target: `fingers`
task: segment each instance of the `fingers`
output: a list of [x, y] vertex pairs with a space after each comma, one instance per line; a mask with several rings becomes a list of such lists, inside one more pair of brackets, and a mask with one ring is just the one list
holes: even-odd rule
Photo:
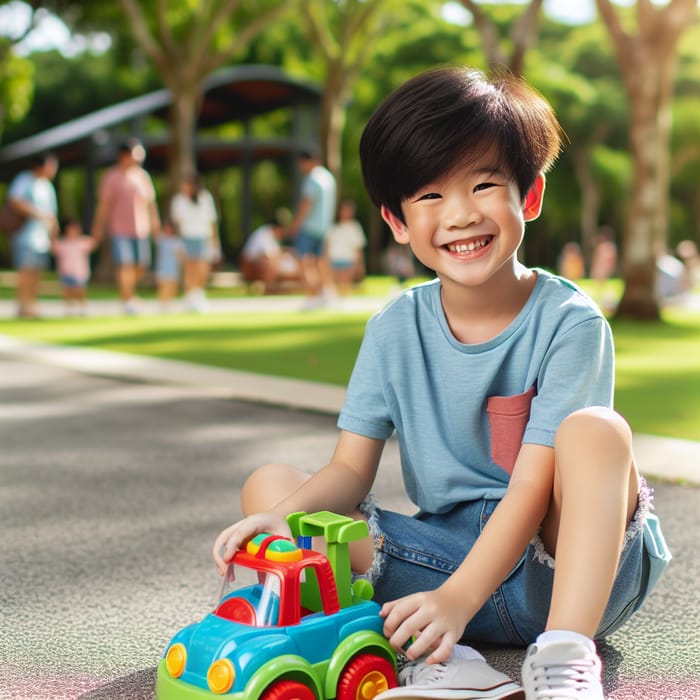
[[385, 621], [383, 630], [393, 648], [398, 652], [404, 653], [411, 661], [426, 656], [426, 663], [439, 663], [448, 659], [459, 636], [455, 630], [455, 621], [435, 604], [434, 595], [421, 593], [384, 604], [380, 612]]
[[292, 535], [284, 517], [275, 513], [262, 513], [247, 517], [223, 530], [215, 540], [212, 550], [212, 554], [215, 565], [220, 575], [225, 573], [227, 564], [242, 546], [256, 535], [262, 533], [278, 534], [288, 538]]
[[226, 572], [227, 562], [232, 555], [229, 555], [227, 560], [225, 553], [227, 546], [235, 531], [237, 525], [233, 525], [221, 532], [215, 540], [212, 550], [212, 555], [217, 569], [220, 575], [222, 575]]

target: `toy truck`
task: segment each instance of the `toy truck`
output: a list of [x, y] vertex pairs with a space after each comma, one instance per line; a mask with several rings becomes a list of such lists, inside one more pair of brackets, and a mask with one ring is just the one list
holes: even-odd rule
[[[396, 656], [382, 632], [383, 623], [377, 604], [371, 600], [372, 585], [361, 579], [352, 582], [348, 543], [368, 536], [367, 523], [324, 511], [312, 514], [294, 513], [287, 518], [295, 541], [272, 535], [259, 534], [233, 556], [229, 569], [238, 581], [244, 572], [254, 575], [252, 583], [222, 596], [216, 608], [199, 622], [183, 628], [172, 638], [158, 667], [156, 690], [157, 700], [199, 700], [220, 697], [235, 700], [370, 700], [382, 692], [397, 685]], [[325, 539], [326, 554], [310, 549], [312, 537]]]

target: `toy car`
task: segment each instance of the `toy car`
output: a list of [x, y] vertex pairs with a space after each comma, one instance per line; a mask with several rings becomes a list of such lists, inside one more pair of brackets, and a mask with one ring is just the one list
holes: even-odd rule
[[[379, 606], [371, 600], [372, 586], [364, 580], [351, 581], [348, 543], [368, 536], [367, 523], [324, 511], [315, 514], [295, 513], [287, 518], [296, 542], [279, 536], [258, 535], [234, 555], [229, 569], [239, 582], [246, 570], [255, 577], [252, 584], [223, 595], [216, 609], [197, 623], [185, 627], [173, 637], [158, 667], [156, 690], [157, 700], [203, 699], [223, 696], [238, 700], [370, 700], [381, 692], [396, 686], [396, 656], [383, 634]], [[312, 536], [326, 539], [326, 555], [310, 549]]]

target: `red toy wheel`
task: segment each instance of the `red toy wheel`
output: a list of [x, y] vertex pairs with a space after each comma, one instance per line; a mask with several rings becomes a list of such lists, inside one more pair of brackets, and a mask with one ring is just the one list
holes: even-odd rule
[[316, 700], [314, 692], [307, 686], [299, 682], [288, 680], [283, 680], [275, 683], [268, 688], [262, 695], [260, 700]]
[[368, 653], [363, 653], [353, 658], [343, 671], [338, 685], [337, 700], [370, 700], [380, 693], [398, 685], [394, 667], [386, 658]]

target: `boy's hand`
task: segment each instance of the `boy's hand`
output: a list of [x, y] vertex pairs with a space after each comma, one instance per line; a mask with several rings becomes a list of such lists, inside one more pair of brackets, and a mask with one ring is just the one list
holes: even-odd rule
[[[461, 637], [468, 620], [460, 608], [458, 602], [452, 599], [444, 589], [440, 588], [435, 590], [411, 595], [384, 604], [379, 614], [385, 618], [383, 631], [396, 651], [403, 653], [412, 661], [425, 655], [427, 664], [446, 662], [454, 646]], [[414, 641], [406, 648], [413, 637]]]
[[220, 533], [214, 543], [212, 553], [216, 567], [221, 576], [225, 573], [227, 564], [242, 545], [258, 534], [265, 533], [284, 536], [288, 538], [292, 535], [284, 516], [277, 513], [267, 512], [252, 515], [231, 525]]

